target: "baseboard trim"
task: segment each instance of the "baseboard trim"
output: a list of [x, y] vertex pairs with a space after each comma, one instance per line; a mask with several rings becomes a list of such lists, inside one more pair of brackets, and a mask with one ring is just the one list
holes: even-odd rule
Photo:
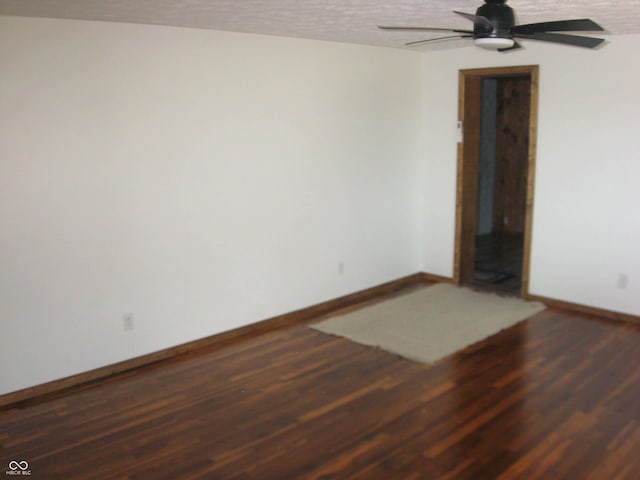
[[570, 312], [574, 312], [587, 315], [625, 323], [630, 323], [640, 325], [640, 316], [633, 315], [609, 310], [592, 307], [551, 298], [543, 296], [529, 294], [527, 297], [528, 300], [539, 301], [551, 308]]
[[423, 272], [422, 275], [423, 281], [426, 283], [446, 283], [453, 284], [454, 282], [453, 278], [449, 277], [446, 277], [438, 275], [426, 273]]
[[388, 297], [409, 288], [448, 280], [420, 272], [324, 302], [221, 333], [99, 368], [6, 394], [0, 396], [0, 408], [4, 409], [16, 407], [23, 403], [47, 398], [54, 394], [59, 394], [66, 390], [88, 384], [181, 355], [204, 349], [213, 350], [276, 330], [297, 325], [307, 324], [320, 317], [335, 313], [346, 308], [351, 308]]

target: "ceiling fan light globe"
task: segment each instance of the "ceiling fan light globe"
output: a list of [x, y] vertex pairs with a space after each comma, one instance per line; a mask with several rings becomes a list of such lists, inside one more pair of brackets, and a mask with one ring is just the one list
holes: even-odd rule
[[473, 39], [475, 45], [489, 50], [506, 49], [513, 47], [515, 42], [512, 38], [492, 37], [482, 37]]

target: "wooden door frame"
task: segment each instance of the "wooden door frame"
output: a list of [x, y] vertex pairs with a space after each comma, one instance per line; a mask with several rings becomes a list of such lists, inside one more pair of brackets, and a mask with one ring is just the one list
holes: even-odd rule
[[482, 79], [502, 77], [529, 77], [531, 82], [527, 180], [525, 222], [521, 298], [529, 298], [529, 282], [535, 170], [537, 135], [539, 68], [535, 65], [517, 66], [459, 70], [459, 80], [458, 117], [463, 129], [463, 140], [457, 147], [456, 225], [454, 259], [454, 283], [459, 285], [469, 278], [475, 256], [475, 242], [477, 215], [477, 186], [480, 114], [479, 108], [469, 108], [470, 101], [479, 98]]

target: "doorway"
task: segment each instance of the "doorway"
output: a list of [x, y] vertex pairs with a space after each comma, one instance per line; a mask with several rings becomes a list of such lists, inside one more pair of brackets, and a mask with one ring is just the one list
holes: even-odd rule
[[462, 142], [458, 143], [458, 164], [454, 274], [454, 282], [527, 298], [529, 276], [537, 113], [538, 66], [517, 67], [461, 70], [459, 78], [459, 117], [463, 131]]

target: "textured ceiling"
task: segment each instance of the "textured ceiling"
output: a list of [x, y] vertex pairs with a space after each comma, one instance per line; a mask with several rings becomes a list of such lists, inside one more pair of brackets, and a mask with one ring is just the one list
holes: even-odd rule
[[[452, 9], [473, 13], [482, 4], [481, 0], [216, 0], [0, 0], [0, 15], [6, 15], [111, 21], [189, 27], [305, 38], [400, 48], [425, 49], [461, 45], [461, 41], [443, 42], [415, 47], [404, 47], [405, 42], [439, 36], [431, 33], [384, 32], [376, 28], [377, 24], [437, 26], [468, 29], [472, 25], [464, 19], [453, 14]], [[518, 23], [531, 23], [540, 21], [589, 17], [604, 26], [607, 34], [640, 34], [640, 0], [617, 1], [567, 0], [513, 0], [508, 3], [516, 12]]]

